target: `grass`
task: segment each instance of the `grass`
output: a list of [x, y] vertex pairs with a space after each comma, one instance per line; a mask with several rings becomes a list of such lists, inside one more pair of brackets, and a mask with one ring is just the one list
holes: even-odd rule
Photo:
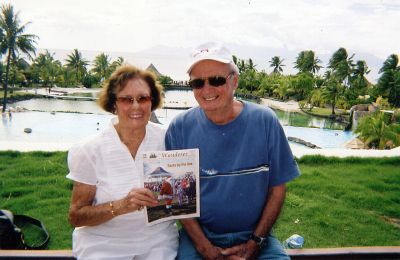
[[329, 158], [318, 156], [307, 156], [298, 161], [302, 176], [288, 184], [288, 190], [286, 202], [281, 216], [275, 228], [277, 236], [282, 240], [295, 233], [303, 236], [306, 242], [305, 246], [309, 248], [322, 247], [375, 246], [400, 246], [400, 157], [372, 159], [364, 158], [349, 158], [345, 159]]
[[[317, 156], [306, 156], [298, 160], [302, 175], [287, 185], [288, 189], [286, 202], [274, 231], [280, 242], [293, 234], [298, 234], [305, 237], [305, 248], [339, 247], [362, 246], [400, 246], [400, 157], [394, 158], [352, 158], [342, 159]], [[17, 214], [25, 214], [40, 219], [46, 226], [51, 236], [49, 249], [70, 249], [72, 227], [67, 220], [72, 184], [65, 176], [68, 172], [65, 152], [31, 152], [27, 153], [13, 152], [0, 152], [0, 208], [10, 210]]]
[[[65, 152], [50, 153], [44, 152], [32, 152], [28, 153], [12, 152], [0, 152], [0, 209], [10, 209], [15, 214], [24, 214], [41, 220], [45, 225], [51, 237], [48, 249], [66, 249], [71, 248], [71, 234], [73, 227], [67, 222], [67, 215], [72, 187], [72, 183], [65, 178], [67, 171], [66, 156]], [[29, 238], [27, 236], [27, 242], [30, 243]]]
[[[13, 93], [11, 93], [11, 88], [9, 88], [7, 94], [8, 103], [9, 102], [13, 101], [13, 102], [17, 101], [24, 100], [36, 97], [36, 95], [22, 91], [16, 90], [15, 89]], [[4, 96], [4, 92], [2, 89], [0, 92], [0, 97], [2, 103]]]
[[[310, 111], [306, 111], [310, 114], [316, 115], [317, 116], [328, 117], [330, 116], [332, 112], [332, 108], [327, 108], [315, 107]], [[348, 112], [344, 111], [341, 109], [335, 109], [335, 114], [338, 115], [348, 115]]]

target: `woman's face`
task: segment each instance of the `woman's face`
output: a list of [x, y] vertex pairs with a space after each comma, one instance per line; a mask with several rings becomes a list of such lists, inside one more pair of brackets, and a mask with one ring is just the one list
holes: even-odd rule
[[145, 129], [151, 115], [151, 108], [152, 104], [151, 99], [151, 93], [150, 88], [146, 82], [142, 79], [138, 78], [135, 78], [128, 81], [126, 85], [121, 91], [116, 94], [116, 113], [118, 117], [120, 126], [125, 127], [131, 128], [134, 130], [141, 129]]

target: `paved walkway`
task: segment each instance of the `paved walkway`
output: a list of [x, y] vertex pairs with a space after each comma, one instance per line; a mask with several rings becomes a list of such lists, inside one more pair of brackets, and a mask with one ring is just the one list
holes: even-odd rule
[[349, 149], [339, 148], [313, 149], [309, 149], [301, 147], [296, 146], [296, 147], [292, 146], [292, 151], [295, 156], [299, 158], [305, 155], [316, 155], [331, 156], [343, 158], [346, 157], [400, 157], [400, 147], [394, 148], [396, 149], [386, 150], [362, 149]]
[[[321, 155], [325, 156], [346, 157], [396, 157], [400, 156], [400, 147], [391, 150], [353, 149], [336, 148], [318, 149], [312, 149], [304, 147], [304, 148], [298, 145], [290, 146], [294, 155], [299, 158], [305, 155]], [[10, 142], [2, 141], [0, 144], [0, 150], [13, 150], [26, 152], [27, 151], [66, 151], [74, 144], [70, 143], [46, 143], [40, 142], [36, 143], [14, 142]]]
[[[52, 87], [51, 90], [50, 94], [56, 95], [60, 95], [63, 92], [70, 94], [75, 93], [97, 93], [101, 91], [101, 89], [99, 88], [87, 89], [89, 88], [77, 88], [79, 87], [74, 88], [70, 88]], [[29, 89], [25, 91], [34, 94], [45, 95], [49, 95], [48, 90], [48, 88], [39, 88], [35, 89]]]
[[264, 105], [277, 109], [290, 112], [301, 112], [301, 110], [299, 107], [298, 102], [291, 100], [287, 102], [284, 102], [276, 100], [264, 98], [261, 99], [261, 104]]

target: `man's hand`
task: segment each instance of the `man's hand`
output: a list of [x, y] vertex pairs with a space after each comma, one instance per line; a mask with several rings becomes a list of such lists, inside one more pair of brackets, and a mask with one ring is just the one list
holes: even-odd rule
[[256, 259], [259, 253], [260, 248], [259, 247], [253, 240], [250, 240], [245, 243], [234, 246], [233, 247], [222, 250], [222, 253], [225, 257], [225, 259], [233, 260]]
[[204, 259], [211, 260], [220, 260], [225, 259], [223, 254], [220, 252], [224, 249], [222, 249], [211, 244], [207, 246], [202, 248], [203, 249], [198, 249], [199, 253], [201, 254]]

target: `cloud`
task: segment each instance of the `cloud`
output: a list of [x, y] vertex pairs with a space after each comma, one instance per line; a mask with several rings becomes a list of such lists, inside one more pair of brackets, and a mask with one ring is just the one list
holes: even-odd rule
[[313, 50], [319, 55], [330, 55], [340, 47], [344, 47], [353, 53], [367, 53], [383, 59], [393, 53], [400, 54], [400, 37], [399, 30], [400, 4], [393, 1], [375, 0], [302, 0], [297, 1], [287, 0], [199, 0], [195, 1], [183, 0], [168, 1], [162, 0], [117, 0], [113, 1], [103, 0], [37, 0], [33, 1], [19, 0], [5, 0], [19, 10], [22, 21], [32, 21], [27, 32], [39, 35], [38, 48], [93, 50], [108, 52], [136, 52], [149, 49], [161, 45], [176, 48], [189, 48], [201, 42], [213, 40], [250, 49], [257, 48], [284, 49], [291, 55], [304, 50]]
[[188, 1], [184, 0], [170, 1], [157, 0], [119, 1], [81, 1], [75, 0], [63, 1], [39, 0], [35, 1], [13, 0], [12, 4], [21, 12], [21, 16], [33, 22], [30, 29], [40, 36], [40, 48], [75, 48], [120, 51], [133, 51], [161, 44], [172, 46], [190, 46], [205, 40], [216, 40], [254, 46], [280, 47], [286, 46], [290, 49], [312, 49], [323, 52], [344, 46], [352, 48], [356, 47], [363, 51], [373, 52], [381, 57], [386, 56], [392, 52], [398, 52], [398, 44], [400, 36], [396, 34], [400, 12], [400, 5], [389, 1], [363, 0], [347, 1], [343, 0], [333, 1], [298, 1], [226, 0], [216, 1], [208, 0]]

